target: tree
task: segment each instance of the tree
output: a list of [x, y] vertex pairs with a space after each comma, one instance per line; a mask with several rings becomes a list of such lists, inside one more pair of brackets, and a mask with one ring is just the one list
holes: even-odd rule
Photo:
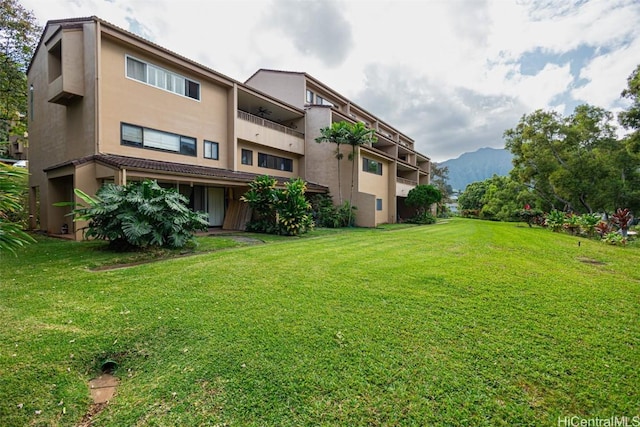
[[449, 170], [447, 166], [439, 167], [438, 163], [432, 163], [430, 172], [431, 184], [438, 188], [442, 195], [442, 197], [437, 206], [438, 215], [444, 214], [446, 209], [445, 204], [450, 201], [450, 196], [452, 192], [452, 187], [447, 183]]
[[26, 70], [36, 46], [41, 29], [36, 23], [36, 19], [32, 12], [25, 9], [15, 0], [0, 0], [0, 141], [7, 142], [10, 134], [23, 135], [26, 130], [26, 124], [24, 120], [27, 112], [27, 87]]
[[427, 212], [432, 204], [439, 202], [442, 198], [442, 193], [438, 188], [432, 185], [418, 185], [410, 190], [407, 196], [406, 202], [409, 206], [413, 206], [417, 208], [417, 215], [420, 216]]
[[347, 143], [347, 135], [349, 131], [349, 123], [345, 121], [333, 122], [330, 127], [322, 128], [320, 129], [321, 135], [314, 140], [319, 143], [327, 142], [336, 144], [335, 158], [337, 159], [337, 165], [338, 187], [339, 203], [341, 206], [343, 202], [342, 197], [341, 172], [340, 162], [343, 157], [342, 153], [340, 150], [340, 146]]
[[496, 175], [484, 181], [486, 190], [482, 200], [482, 207], [479, 214], [482, 219], [492, 219], [502, 221], [516, 221], [520, 219], [522, 210], [527, 206], [531, 209], [536, 203], [535, 197], [525, 186], [507, 176], [500, 176]]
[[610, 211], [636, 191], [627, 177], [634, 174], [637, 166], [626, 153], [625, 147], [616, 138], [615, 129], [612, 123], [613, 115], [602, 108], [586, 105], [579, 105], [571, 116], [563, 117], [557, 113], [538, 110], [531, 114], [523, 116], [516, 127], [505, 131], [506, 146], [514, 155], [514, 168], [511, 173], [512, 178], [532, 189], [536, 195], [546, 203], [544, 209], [556, 209], [578, 212]]
[[[359, 147], [366, 144], [372, 144], [377, 142], [377, 138], [374, 136], [375, 132], [373, 129], [368, 129], [362, 122], [357, 122], [347, 126], [348, 130], [346, 142], [352, 147], [352, 151], [349, 156], [349, 158], [352, 162], [351, 181], [349, 204], [349, 206], [353, 206], [353, 198], [356, 164], [358, 146]], [[351, 224], [351, 219], [352, 211], [350, 208], [349, 213], [349, 224]]]
[[127, 250], [131, 248], [163, 247], [180, 248], [193, 240], [193, 232], [200, 230], [206, 230], [208, 226], [207, 214], [200, 212], [193, 212], [187, 206], [189, 200], [174, 189], [163, 189], [156, 181], [146, 180], [138, 182], [132, 182], [124, 186], [112, 184], [107, 184], [100, 188], [94, 198], [76, 188], [75, 193], [89, 206], [77, 207], [73, 212], [78, 220], [89, 221], [86, 236], [110, 241], [110, 247], [117, 250]]
[[468, 211], [475, 212], [477, 217], [479, 215], [480, 211], [484, 205], [484, 197], [487, 190], [487, 185], [486, 181], [479, 181], [468, 184], [465, 189], [460, 195], [458, 199], [458, 207], [461, 212]]
[[337, 144], [336, 155], [338, 162], [338, 176], [339, 198], [340, 203], [342, 206], [342, 199], [340, 169], [340, 160], [344, 157], [340, 151], [340, 145], [347, 144], [351, 146], [352, 151], [349, 155], [349, 160], [352, 160], [351, 182], [349, 202], [349, 224], [351, 223], [351, 219], [353, 207], [353, 196], [355, 177], [355, 163], [358, 147], [369, 143], [374, 144], [378, 139], [374, 136], [375, 132], [373, 129], [368, 129], [363, 123], [359, 122], [352, 124], [345, 121], [335, 122], [329, 127], [321, 129], [321, 136], [316, 138], [316, 142], [329, 142]]
[[628, 154], [636, 159], [640, 159], [640, 65], [638, 65], [632, 74], [629, 76], [627, 88], [622, 91], [621, 96], [631, 101], [630, 107], [625, 111], [619, 113], [618, 118], [623, 127], [631, 131], [625, 138], [624, 141]]
[[0, 163], [0, 251], [7, 251], [15, 254], [15, 249], [35, 241], [32, 237], [23, 231], [21, 225], [17, 222], [13, 220], [12, 215], [21, 212], [24, 208], [21, 204], [25, 187], [25, 181], [28, 174], [26, 170], [12, 167]]

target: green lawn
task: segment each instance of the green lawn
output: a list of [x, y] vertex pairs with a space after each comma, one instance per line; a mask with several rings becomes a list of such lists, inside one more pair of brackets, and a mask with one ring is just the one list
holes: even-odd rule
[[558, 426], [558, 417], [608, 418], [640, 416], [640, 246], [617, 247], [516, 224], [457, 219], [429, 226], [315, 233], [315, 237], [268, 239], [266, 244], [242, 246], [224, 236], [199, 238], [207, 250], [228, 249], [112, 270], [91, 271], [88, 267], [127, 261], [127, 256], [105, 253], [100, 242], [74, 242], [46, 239], [21, 251], [18, 258], [2, 254], [0, 265], [0, 426], [76, 426], [91, 407], [88, 385], [105, 356], [117, 359], [121, 383], [116, 396], [93, 420], [94, 426], [307, 426], [327, 425]]

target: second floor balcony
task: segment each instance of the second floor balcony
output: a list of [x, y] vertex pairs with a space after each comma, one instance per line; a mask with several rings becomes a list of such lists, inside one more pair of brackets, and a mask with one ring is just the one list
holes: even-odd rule
[[244, 140], [278, 149], [284, 151], [295, 153], [300, 155], [304, 155], [304, 134], [296, 130], [256, 115], [251, 114], [238, 109], [237, 114], [238, 119], [236, 129], [237, 137]]

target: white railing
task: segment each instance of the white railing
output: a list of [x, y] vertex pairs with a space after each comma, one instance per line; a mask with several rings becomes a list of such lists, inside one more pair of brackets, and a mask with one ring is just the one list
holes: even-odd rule
[[396, 181], [399, 183], [416, 186], [417, 185], [417, 181], [413, 180], [411, 180], [399, 177], [396, 177]]

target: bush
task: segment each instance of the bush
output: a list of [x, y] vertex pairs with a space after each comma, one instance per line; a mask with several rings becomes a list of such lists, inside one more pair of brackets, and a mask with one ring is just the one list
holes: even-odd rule
[[610, 232], [605, 235], [604, 235], [602, 240], [606, 243], [613, 245], [619, 245], [623, 246], [627, 244], [627, 239], [620, 234], [616, 232]]
[[522, 221], [527, 223], [531, 227], [534, 225], [542, 224], [544, 220], [544, 216], [542, 211], [537, 209], [522, 209], [517, 211], [515, 215]]
[[[310, 199], [312, 214], [316, 226], [330, 228], [338, 228], [350, 226], [355, 222], [355, 213], [356, 207], [350, 207], [349, 201], [345, 201], [341, 206], [336, 206], [333, 204], [332, 197], [328, 194], [315, 194]], [[349, 224], [349, 218], [351, 218], [351, 224]], [[351, 215], [348, 214], [351, 209]]]
[[408, 223], [417, 224], [432, 224], [436, 223], [436, 219], [431, 213], [427, 212], [422, 212], [407, 221]]
[[566, 216], [564, 212], [556, 210], [553, 210], [547, 214], [545, 218], [545, 225], [550, 228], [554, 232], [558, 232], [562, 230], [564, 226]]
[[247, 230], [271, 234], [296, 235], [306, 232], [314, 227], [311, 213], [311, 204], [305, 199], [306, 183], [299, 178], [293, 179], [285, 184], [285, 189], [276, 189], [277, 180], [268, 176], [262, 176], [249, 183], [250, 190], [242, 196], [241, 200], [249, 204], [254, 211], [254, 217], [247, 225]]
[[460, 216], [467, 218], [479, 218], [480, 216], [480, 210], [478, 209], [464, 209], [460, 211]]
[[132, 182], [125, 186], [110, 184], [105, 185], [99, 189], [94, 198], [77, 189], [75, 193], [90, 206], [73, 209], [77, 220], [89, 220], [86, 237], [93, 237], [109, 241], [111, 247], [117, 250], [126, 250], [134, 248], [162, 247], [179, 248], [193, 241], [193, 232], [200, 230], [206, 230], [208, 226], [207, 215], [201, 212], [193, 212], [187, 206], [189, 200], [174, 189], [161, 188], [156, 181], [146, 180], [138, 182]]
[[595, 233], [595, 228], [601, 221], [601, 217], [599, 214], [591, 213], [581, 215], [578, 219], [578, 222], [583, 233], [587, 234], [589, 237], [593, 237]]

